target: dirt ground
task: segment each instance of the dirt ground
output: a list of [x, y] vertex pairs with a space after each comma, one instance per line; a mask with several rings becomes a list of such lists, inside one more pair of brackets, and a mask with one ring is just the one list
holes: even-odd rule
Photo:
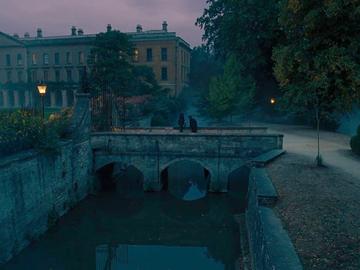
[[[314, 164], [313, 158], [291, 152], [281, 157], [268, 166], [267, 170], [281, 198], [274, 209], [282, 220], [284, 227], [288, 231], [303, 264], [305, 269], [325, 270], [360, 270], [360, 190], [359, 181], [353, 175], [335, 167], [317, 168]], [[360, 165], [356, 170], [360, 170]]]

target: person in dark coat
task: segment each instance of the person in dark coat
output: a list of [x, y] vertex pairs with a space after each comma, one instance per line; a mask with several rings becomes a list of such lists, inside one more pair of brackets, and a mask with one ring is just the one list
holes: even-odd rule
[[195, 133], [197, 132], [197, 127], [198, 129], [197, 125], [197, 121], [191, 116], [189, 116], [190, 127], [192, 132]]
[[178, 125], [179, 125], [180, 132], [183, 132], [183, 130], [185, 126], [185, 118], [184, 113], [180, 113], [178, 121]]

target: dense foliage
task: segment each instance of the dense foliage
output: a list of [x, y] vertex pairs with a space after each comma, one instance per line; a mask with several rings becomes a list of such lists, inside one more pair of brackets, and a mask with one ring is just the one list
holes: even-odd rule
[[320, 119], [333, 118], [337, 113], [349, 110], [353, 104], [359, 102], [360, 72], [360, 60], [359, 56], [360, 48], [360, 1], [346, 1], [338, 0], [316, 1], [282, 0], [280, 4], [279, 23], [285, 36], [274, 49], [273, 57], [275, 62], [274, 72], [283, 92], [283, 101], [287, 108], [297, 112], [308, 114], [309, 110], [314, 112]]
[[71, 111], [65, 110], [60, 113], [52, 114], [46, 122], [41, 117], [34, 115], [28, 111], [21, 110], [14, 112], [0, 113], [0, 154], [5, 155], [15, 153], [19, 151], [30, 149], [36, 149], [46, 151], [56, 151], [59, 145], [61, 139], [67, 138], [69, 134], [69, 127], [71, 115]]
[[220, 75], [223, 71], [223, 67], [221, 61], [217, 60], [213, 52], [212, 52], [204, 45], [197, 47], [193, 48], [191, 55], [190, 81], [191, 87], [199, 93], [201, 97], [206, 98], [208, 94], [210, 82], [212, 78]]
[[[231, 55], [235, 55], [239, 66], [236, 76], [244, 86], [248, 84], [255, 87], [254, 102], [264, 108], [268, 102], [270, 97], [280, 97], [280, 102], [286, 110], [299, 115], [303, 114], [303, 119], [314, 119], [335, 125], [337, 118], [342, 112], [351, 110], [353, 104], [358, 104], [360, 99], [359, 87], [360, 79], [360, 61], [359, 57], [360, 43], [360, 0], [323, 0], [319, 1], [301, 0], [250, 0], [207, 0], [208, 7], [204, 11], [203, 15], [197, 20], [197, 24], [205, 31], [204, 38], [208, 50], [213, 52], [225, 64]], [[213, 99], [220, 94], [220, 88], [228, 88], [225, 84], [225, 80], [214, 79], [211, 88]], [[232, 105], [232, 91], [228, 90], [219, 99], [225, 100], [229, 109]], [[221, 101], [219, 108], [225, 104]]]
[[[133, 50], [133, 46], [129, 39], [129, 36], [118, 31], [112, 30], [107, 32], [98, 34], [92, 51], [89, 60], [90, 67], [91, 71], [90, 76], [90, 87], [92, 94], [100, 108], [93, 110], [93, 121], [97, 129], [106, 130], [111, 129], [120, 122], [123, 128], [127, 125], [136, 123], [137, 119], [147, 113], [149, 114], [158, 110], [154, 104], [162, 104], [156, 100], [162, 101], [167, 100], [168, 92], [160, 87], [157, 81], [154, 73], [151, 67], [135, 65], [132, 64]], [[134, 96], [137, 103], [140, 100], [144, 102], [133, 104]]]
[[275, 0], [259, 0], [255, 1], [241, 0], [207, 0], [208, 8], [205, 9], [202, 17], [198, 18], [197, 23], [205, 31], [204, 38], [208, 48], [214, 52], [217, 57], [221, 59], [225, 63], [228, 59], [230, 55], [235, 55], [239, 63], [238, 76], [245, 77], [255, 83], [255, 97], [256, 102], [262, 104], [268, 101], [269, 97], [275, 95], [277, 90], [274, 78], [272, 74], [272, 67], [273, 63], [271, 58], [273, 46], [277, 39], [279, 34], [277, 23], [277, 18], [278, 8]]
[[208, 109], [211, 116], [220, 119], [224, 117], [238, 113], [245, 113], [249, 111], [253, 104], [255, 89], [255, 83], [250, 76], [244, 77], [240, 71], [241, 67], [235, 56], [230, 56], [225, 65], [223, 75], [213, 78], [210, 83], [208, 101]]

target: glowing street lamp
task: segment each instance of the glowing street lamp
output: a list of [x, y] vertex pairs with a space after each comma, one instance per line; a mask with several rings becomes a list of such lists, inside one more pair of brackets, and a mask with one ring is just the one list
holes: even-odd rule
[[277, 101], [276, 100], [275, 98], [271, 98], [270, 101], [271, 104], [274, 105], [275, 105]]
[[47, 85], [42, 83], [39, 83], [37, 86], [37, 88], [41, 98], [42, 110], [42, 117], [44, 120], [44, 108], [45, 106], [44, 102], [44, 98], [46, 94], [47, 89]]

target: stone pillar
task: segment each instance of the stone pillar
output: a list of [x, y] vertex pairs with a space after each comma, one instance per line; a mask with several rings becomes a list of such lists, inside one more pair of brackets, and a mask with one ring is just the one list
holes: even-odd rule
[[3, 100], [4, 108], [8, 108], [9, 106], [9, 101], [8, 90], [3, 90]]
[[68, 107], [68, 102], [67, 91], [65, 90], [60, 91], [62, 92], [62, 107]]
[[30, 95], [28, 90], [25, 90], [24, 96], [25, 104], [24, 102], [25, 107], [30, 107]]
[[19, 108], [20, 107], [19, 100], [19, 94], [18, 90], [14, 90], [13, 92], [14, 98], [14, 106], [15, 108]]
[[50, 94], [50, 107], [52, 108], [56, 107], [56, 96], [54, 91], [51, 91]]
[[[162, 188], [162, 186], [158, 172], [155, 165], [155, 167], [150, 166], [147, 168], [143, 169], [138, 168], [142, 171], [144, 178], [144, 191], [160, 191]], [[152, 161], [149, 165], [151, 165]]]
[[74, 106], [74, 111], [71, 125], [72, 135], [74, 141], [84, 141], [90, 138], [91, 124], [90, 101], [90, 94], [84, 93], [80, 93], [76, 95], [76, 102]]

